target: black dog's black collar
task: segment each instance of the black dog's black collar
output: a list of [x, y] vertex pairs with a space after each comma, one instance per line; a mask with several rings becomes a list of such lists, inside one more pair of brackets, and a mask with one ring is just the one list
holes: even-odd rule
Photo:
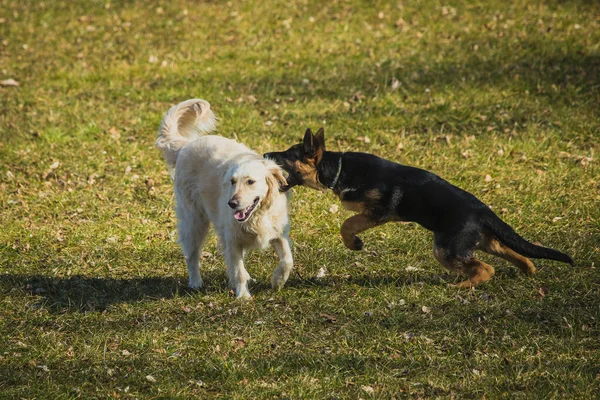
[[338, 182], [341, 173], [342, 165], [342, 158], [344, 154], [343, 152], [340, 156], [338, 164], [338, 167], [336, 175], [331, 185], [327, 187], [330, 189], [333, 190]]

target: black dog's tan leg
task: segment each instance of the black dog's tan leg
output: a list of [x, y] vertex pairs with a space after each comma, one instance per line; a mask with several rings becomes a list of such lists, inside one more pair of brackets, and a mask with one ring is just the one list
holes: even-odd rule
[[536, 273], [536, 268], [529, 258], [525, 257], [511, 249], [497, 240], [498, 239], [488, 236], [486, 236], [480, 245], [480, 249], [488, 253], [502, 258], [508, 261], [520, 269], [525, 275], [532, 275]]
[[345, 246], [352, 250], [362, 250], [364, 244], [362, 240], [356, 235], [366, 230], [385, 223], [385, 221], [379, 222], [371, 220], [366, 214], [357, 214], [346, 219], [342, 225], [340, 232]]
[[460, 288], [469, 288], [474, 287], [489, 280], [494, 275], [495, 271], [492, 266], [481, 261], [476, 259], [472, 259], [464, 262], [464, 267], [467, 271], [468, 279], [464, 281], [454, 285], [449, 286]]
[[450, 286], [460, 288], [469, 288], [474, 287], [489, 280], [494, 275], [495, 271], [492, 266], [472, 257], [464, 258], [450, 256], [446, 249], [435, 246], [434, 249], [434, 256], [443, 266], [452, 271], [459, 274], [468, 276], [468, 279], [457, 284], [449, 285]]

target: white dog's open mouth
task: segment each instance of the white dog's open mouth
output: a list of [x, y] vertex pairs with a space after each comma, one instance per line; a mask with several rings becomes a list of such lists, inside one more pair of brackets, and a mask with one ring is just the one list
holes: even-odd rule
[[259, 201], [259, 197], [256, 197], [253, 203], [249, 206], [242, 210], [235, 211], [234, 214], [234, 218], [239, 222], [243, 222], [247, 220], [254, 210]]

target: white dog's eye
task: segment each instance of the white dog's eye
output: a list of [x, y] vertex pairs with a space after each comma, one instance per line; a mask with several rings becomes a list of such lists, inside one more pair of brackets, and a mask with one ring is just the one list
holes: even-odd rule
[[230, 183], [231, 181], [231, 185], [235, 185], [235, 179], [231, 179]]
[[246, 183], [248, 184], [246, 185], [252, 185], [256, 182], [254, 180], [250, 179], [248, 179]]

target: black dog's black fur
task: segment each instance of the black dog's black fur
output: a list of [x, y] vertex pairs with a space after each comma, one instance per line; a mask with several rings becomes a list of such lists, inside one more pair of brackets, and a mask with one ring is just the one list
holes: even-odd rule
[[356, 234], [375, 226], [391, 221], [413, 221], [434, 233], [434, 254], [441, 264], [456, 272], [468, 275], [469, 280], [458, 285], [462, 287], [470, 287], [486, 281], [495, 273], [493, 267], [473, 258], [473, 250], [482, 250], [506, 259], [519, 267], [524, 273], [531, 274], [535, 272], [535, 266], [525, 257], [551, 259], [573, 264], [572, 260], [568, 255], [552, 249], [535, 245], [522, 238], [490, 209], [473, 195], [453, 185], [431, 172], [386, 160], [371, 154], [355, 152], [340, 153], [325, 150], [323, 128], [314, 136], [309, 129], [306, 133], [303, 142], [283, 152], [266, 153], [265, 157], [272, 159], [289, 173], [287, 190], [296, 185], [303, 185], [318, 189], [329, 188], [339, 197], [345, 207], [359, 213], [344, 222], [341, 231], [345, 245], [354, 250], [360, 250], [363, 244]]

